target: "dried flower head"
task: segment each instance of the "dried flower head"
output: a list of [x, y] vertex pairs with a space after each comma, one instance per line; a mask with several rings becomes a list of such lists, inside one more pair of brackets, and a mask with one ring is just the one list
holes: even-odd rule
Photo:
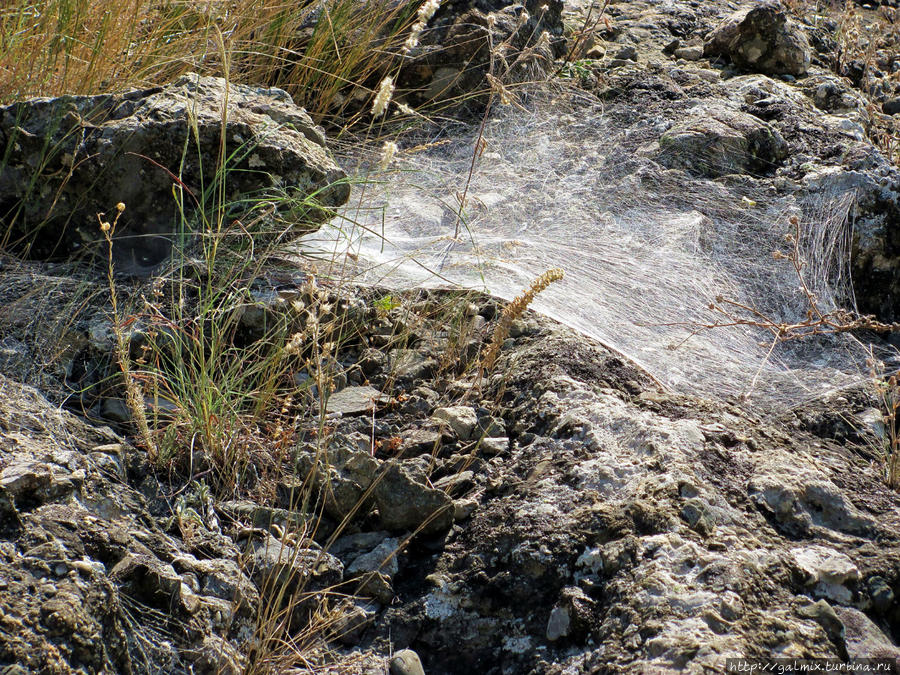
[[549, 52], [550, 48], [550, 36], [549, 32], [545, 30], [540, 35], [536, 44], [537, 48], [541, 51], [545, 52]]
[[386, 141], [383, 146], [381, 158], [379, 164], [379, 169], [383, 171], [388, 168], [397, 153], [399, 149], [396, 143], [391, 141]]
[[303, 333], [297, 333], [293, 334], [284, 348], [284, 352], [288, 355], [298, 354], [304, 341]]
[[417, 20], [412, 26], [410, 34], [405, 42], [401, 51], [405, 55], [407, 54], [418, 45], [421, 34], [426, 28], [429, 21], [440, 7], [440, 0], [427, 0], [419, 9], [417, 13]]
[[433, 16], [440, 7], [440, 0], [428, 0], [419, 8], [417, 15], [418, 21], [427, 23]]
[[394, 89], [394, 84], [391, 76], [386, 76], [382, 81], [373, 103], [372, 110], [373, 116], [377, 118], [384, 114], [393, 95]]

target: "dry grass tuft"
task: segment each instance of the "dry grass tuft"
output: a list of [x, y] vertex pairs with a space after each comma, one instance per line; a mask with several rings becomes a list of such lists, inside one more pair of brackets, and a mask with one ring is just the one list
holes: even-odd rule
[[[372, 99], [371, 89], [392, 66], [417, 19], [414, 11], [390, 0], [334, 0], [330, 2], [269, 0], [196, 1], [192, 0], [120, 0], [114, 3], [89, 0], [15, 0], [0, 7], [0, 104], [32, 96], [85, 95], [160, 85], [188, 71], [227, 76], [234, 81], [284, 87], [318, 119], [342, 113], [348, 105]], [[222, 61], [223, 45], [229, 56], [227, 64]]]

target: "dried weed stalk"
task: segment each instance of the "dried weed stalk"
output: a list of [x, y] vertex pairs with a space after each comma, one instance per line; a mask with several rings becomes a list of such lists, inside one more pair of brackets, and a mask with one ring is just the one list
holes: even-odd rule
[[491, 371], [496, 362], [503, 344], [509, 334], [513, 322], [523, 314], [535, 297], [552, 283], [563, 279], [564, 273], [562, 269], [554, 268], [545, 272], [534, 280], [529, 287], [522, 295], [518, 296], [508, 305], [504, 309], [493, 333], [491, 341], [482, 359], [481, 367], [482, 373]]
[[683, 322], [662, 325], [686, 325], [692, 327], [693, 331], [686, 340], [704, 330], [737, 326], [751, 326], [765, 329], [771, 333], [774, 344], [807, 338], [814, 336], [865, 331], [884, 333], [900, 331], [900, 323], [883, 323], [871, 315], [864, 315], [842, 308], [824, 311], [820, 308], [818, 299], [805, 280], [803, 271], [807, 264], [802, 256], [800, 248], [800, 221], [795, 215], [789, 219], [793, 230], [784, 237], [790, 247], [787, 253], [776, 249], [772, 256], [777, 260], [786, 260], [792, 265], [799, 282], [799, 287], [805, 298], [808, 309], [803, 320], [791, 322], [781, 321], [761, 311], [753, 306], [718, 295], [707, 307], [722, 318], [707, 323]]
[[145, 409], [143, 393], [130, 367], [129, 340], [126, 334], [126, 323], [122, 318], [119, 310], [113, 259], [113, 236], [119, 220], [126, 207], [120, 202], [116, 206], [117, 213], [112, 223], [106, 221], [98, 214], [100, 229], [107, 243], [108, 254], [107, 273], [112, 313], [112, 324], [116, 341], [115, 350], [116, 358], [122, 374], [126, 393], [126, 404], [137, 432], [137, 438], [146, 451], [150, 462], [155, 463], [158, 458], [158, 450], [151, 435]]

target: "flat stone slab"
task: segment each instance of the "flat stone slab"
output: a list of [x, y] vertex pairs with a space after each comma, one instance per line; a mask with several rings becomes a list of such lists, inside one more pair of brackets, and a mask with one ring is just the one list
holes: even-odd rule
[[330, 396], [326, 406], [326, 413], [331, 414], [339, 414], [343, 416], [359, 415], [372, 412], [377, 405], [385, 403], [389, 398], [371, 386], [358, 386], [354, 387], [348, 387]]

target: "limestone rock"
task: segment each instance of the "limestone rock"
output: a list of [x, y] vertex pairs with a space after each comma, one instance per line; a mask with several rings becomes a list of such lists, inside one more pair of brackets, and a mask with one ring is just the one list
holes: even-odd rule
[[345, 571], [348, 576], [352, 576], [373, 571], [379, 571], [391, 579], [396, 575], [399, 569], [398, 553], [399, 541], [394, 538], [387, 538], [372, 550], [357, 557], [347, 566]]
[[594, 601], [580, 589], [575, 587], [563, 589], [560, 600], [554, 607], [548, 620], [546, 635], [548, 640], [552, 642], [567, 637], [577, 640], [583, 637], [588, 628]]
[[829, 599], [842, 604], [847, 604], [851, 601], [860, 576], [858, 568], [847, 556], [824, 546], [817, 545], [792, 549], [793, 563], [804, 578], [805, 584], [810, 587], [815, 595]]
[[[430, 22], [427, 30], [421, 35], [420, 44], [411, 51], [401, 70], [398, 81], [406, 96], [415, 102], [432, 101], [450, 101], [456, 97], [464, 98], [489, 89], [485, 77], [493, 64], [494, 76], [503, 75], [506, 82], [530, 79], [551, 68], [553, 59], [563, 55], [566, 47], [562, 17], [563, 4], [562, 0], [480, 0], [476, 2], [445, 2]], [[490, 50], [505, 44], [502, 65]], [[504, 71], [512, 65], [510, 74]]]
[[793, 536], [803, 535], [816, 528], [825, 528], [847, 533], [860, 534], [869, 531], [874, 525], [873, 521], [859, 512], [853, 503], [831, 482], [811, 471], [798, 472], [788, 467], [773, 467], [769, 466], [757, 476], [752, 477], [748, 487], [751, 500], [764, 512], [770, 515], [785, 532]]
[[843, 625], [843, 636], [849, 658], [894, 659], [900, 659], [900, 649], [885, 634], [877, 625], [862, 612], [852, 607], [836, 607], [835, 612]]
[[328, 399], [326, 406], [326, 413], [350, 416], [370, 413], [375, 409], [376, 405], [384, 402], [388, 398], [372, 386], [358, 386], [345, 388], [331, 395]]
[[332, 449], [328, 462], [324, 461], [313, 453], [305, 453], [297, 457], [297, 474], [304, 477], [312, 475], [316, 490], [324, 496], [326, 512], [338, 522], [352, 512], [359, 517], [363, 516], [371, 509], [371, 499], [366, 496], [366, 492], [380, 470], [381, 462], [373, 457], [367, 450], [355, 450], [345, 447]]
[[329, 627], [329, 631], [341, 642], [346, 645], [351, 646], [358, 644], [361, 635], [373, 622], [376, 616], [377, 605], [370, 603], [352, 603], [348, 602], [338, 609], [338, 617], [333, 625]]
[[314, 549], [298, 549], [278, 541], [270, 536], [261, 541], [255, 542], [251, 565], [253, 579], [260, 588], [269, 593], [279, 593], [285, 588], [288, 595], [301, 588], [305, 591], [321, 590], [340, 582], [343, 577], [343, 566], [337, 558], [323, 551]]

